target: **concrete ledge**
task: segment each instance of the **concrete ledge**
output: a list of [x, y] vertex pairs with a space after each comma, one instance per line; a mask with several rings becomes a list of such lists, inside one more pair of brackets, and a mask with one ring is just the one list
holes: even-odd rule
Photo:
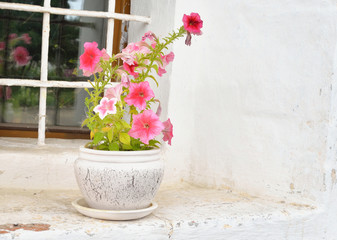
[[[313, 205], [270, 201], [233, 193], [229, 190], [215, 190], [198, 188], [186, 185], [182, 188], [176, 189], [161, 189], [155, 201], [160, 205], [152, 215], [139, 220], [129, 221], [108, 221], [98, 220], [86, 217], [77, 212], [71, 205], [71, 201], [81, 196], [77, 191], [41, 191], [4, 189], [0, 191], [0, 239], [125, 239], [213, 239], [292, 239], [311, 239], [316, 236], [311, 233], [310, 237], [306, 238], [303, 223], [318, 216], [321, 210]], [[14, 224], [18, 229], [14, 231], [8, 230], [8, 224]]]

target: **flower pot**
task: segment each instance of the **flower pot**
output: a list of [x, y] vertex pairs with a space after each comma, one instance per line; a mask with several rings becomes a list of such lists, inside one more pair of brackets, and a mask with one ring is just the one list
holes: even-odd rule
[[79, 152], [79, 156], [74, 165], [77, 182], [86, 202], [91, 208], [107, 210], [132, 210], [141, 209], [149, 207], [159, 187], [163, 177], [164, 171], [163, 161], [161, 158], [160, 150], [128, 151], [108, 151], [94, 150], [82, 147]]

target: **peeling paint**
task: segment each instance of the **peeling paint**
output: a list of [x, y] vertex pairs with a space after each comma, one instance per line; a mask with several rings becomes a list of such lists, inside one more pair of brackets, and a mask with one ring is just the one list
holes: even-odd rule
[[0, 225], [0, 234], [10, 233], [8, 232], [11, 231], [15, 231], [20, 229], [32, 231], [36, 231], [36, 232], [49, 230], [50, 226], [49, 224], [37, 224], [34, 223], [30, 224], [8, 224]]

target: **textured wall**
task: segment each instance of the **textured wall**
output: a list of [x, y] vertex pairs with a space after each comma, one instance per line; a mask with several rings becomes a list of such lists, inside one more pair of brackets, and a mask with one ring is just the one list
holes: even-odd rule
[[192, 47], [185, 48], [183, 41], [174, 45], [176, 58], [172, 68], [169, 113], [175, 128], [175, 138], [168, 154], [168, 161], [179, 159], [188, 163], [190, 170], [188, 181], [198, 185], [213, 187], [228, 187], [251, 194], [255, 194], [292, 199], [298, 197], [317, 199], [326, 188], [326, 181], [333, 172], [334, 159], [329, 152], [334, 151], [326, 141], [330, 131], [330, 142], [334, 143], [337, 134], [332, 134], [334, 126], [329, 130], [330, 108], [334, 108], [335, 101], [331, 102], [331, 97], [335, 90], [333, 83], [334, 77], [337, 14], [335, 1], [220, 1], [188, 1], [176, 1], [175, 26], [180, 26], [183, 13], [198, 12], [204, 21], [203, 36], [192, 38]]

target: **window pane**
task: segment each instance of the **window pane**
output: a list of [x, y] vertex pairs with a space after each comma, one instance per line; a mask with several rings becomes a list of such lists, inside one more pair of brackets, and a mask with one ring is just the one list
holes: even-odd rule
[[14, 87], [4, 86], [0, 86], [0, 99], [2, 99], [0, 106], [0, 122], [10, 123], [38, 124], [39, 95], [39, 88], [27, 87], [20, 87], [12, 86]]
[[36, 5], [43, 6], [43, 0], [12, 0], [9, 2], [14, 3], [20, 3], [27, 4]]
[[67, 18], [70, 16], [52, 15], [51, 18], [50, 32], [49, 63], [48, 79], [56, 80], [77, 81], [85, 81], [88, 79], [83, 77], [81, 71], [77, 72], [79, 65], [79, 56], [84, 52], [83, 46], [84, 42], [90, 42], [94, 41], [98, 43], [99, 48], [105, 48], [105, 28], [106, 20], [102, 19], [89, 18], [85, 17], [76, 17]]
[[107, 0], [94, 0], [96, 1], [88, 0], [52, 0], [51, 2], [51, 6], [54, 7], [70, 9], [81, 10], [91, 10], [102, 11], [106, 11], [107, 7]]
[[62, 88], [49, 88], [47, 95], [47, 126], [69, 126], [80, 127], [86, 115], [85, 116], [86, 109], [84, 103], [85, 99], [88, 95], [84, 89]]
[[21, 78], [30, 78], [39, 79], [40, 75], [41, 47], [42, 17], [42, 13], [30, 13], [17, 11], [1, 10], [0, 11], [0, 77]]

